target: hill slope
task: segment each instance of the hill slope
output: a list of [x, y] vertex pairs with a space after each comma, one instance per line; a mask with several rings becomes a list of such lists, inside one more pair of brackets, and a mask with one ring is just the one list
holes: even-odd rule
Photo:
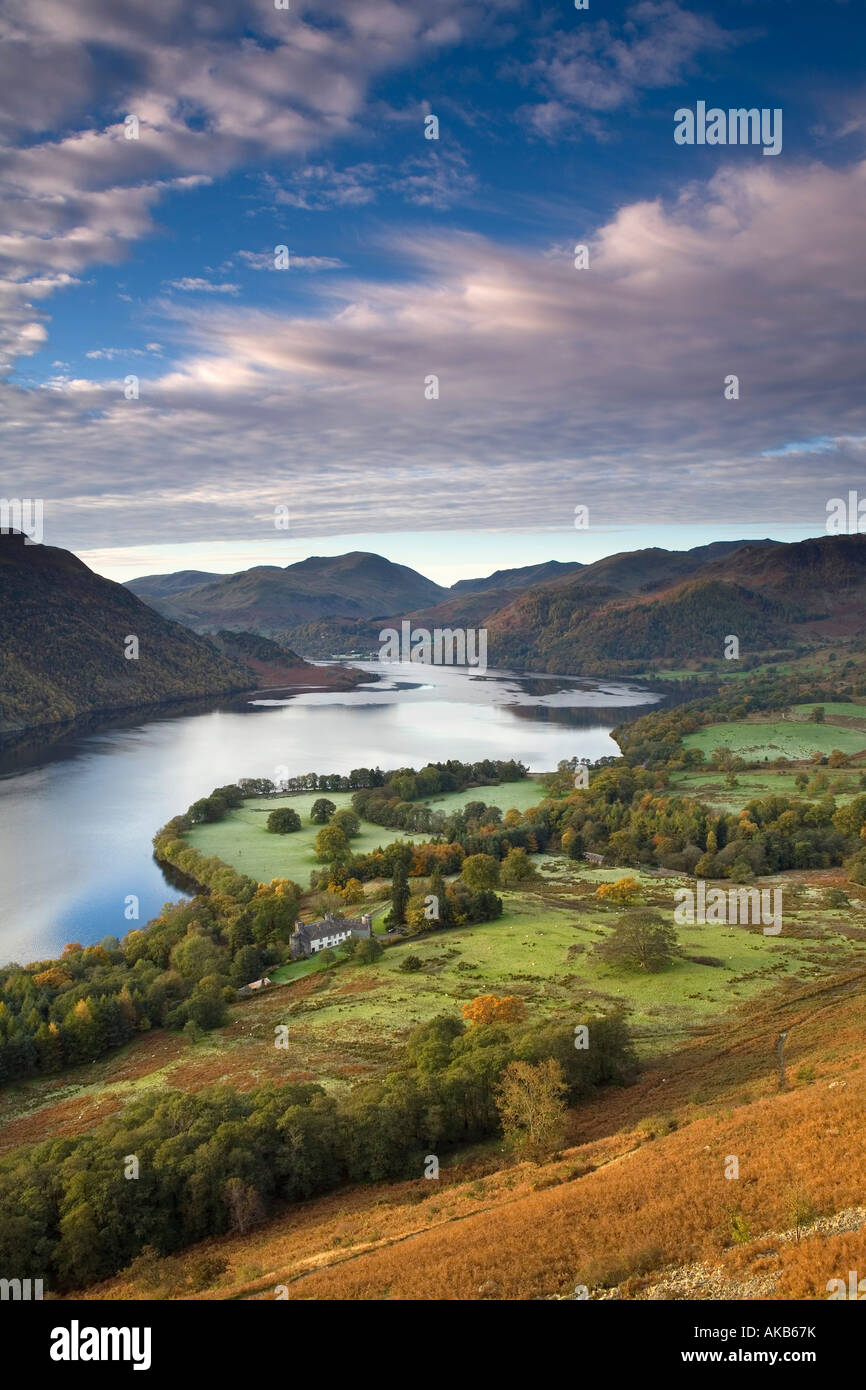
[[[71, 719], [98, 711], [119, 710], [160, 701], [213, 695], [249, 688], [250, 672], [218, 652], [204, 639], [164, 619], [122, 585], [96, 575], [71, 553], [54, 547], [26, 545], [22, 536], [14, 533], [0, 535], [0, 733]], [[129, 636], [138, 637], [138, 659], [127, 659], [124, 654]]]
[[791, 647], [810, 638], [860, 635], [864, 628], [863, 609], [866, 602], [866, 536], [827, 537], [788, 544], [774, 542], [730, 543], [727, 552], [715, 545], [677, 554], [655, 551], [608, 557], [563, 583], [531, 589], [487, 618], [489, 658], [498, 664], [519, 665], [531, 661], [545, 669], [590, 669], [593, 663], [638, 662], [721, 656], [725, 636], [733, 633], [754, 650], [768, 646]]

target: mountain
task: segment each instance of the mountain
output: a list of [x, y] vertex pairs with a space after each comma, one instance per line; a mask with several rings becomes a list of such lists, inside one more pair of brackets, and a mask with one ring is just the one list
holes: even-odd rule
[[[740, 621], [740, 628], [725, 628], [753, 641], [770, 642], [775, 631], [771, 609], [728, 592], [720, 608], [712, 594], [681, 598], [670, 613], [643, 607], [647, 596], [696, 580], [716, 567], [720, 578], [730, 579], [723, 567], [727, 560], [752, 548], [785, 549], [784, 542], [723, 541], [679, 552], [653, 548], [615, 554], [589, 564], [555, 562], [513, 570], [502, 570], [484, 579], [458, 582], [440, 602], [374, 623], [363, 619], [321, 619], [296, 627], [293, 642], [307, 655], [326, 656], [336, 651], [376, 651], [379, 630], [407, 617], [416, 628], [485, 627], [488, 631], [488, 662], [514, 668], [585, 672], [588, 662], [608, 663], [607, 675], [622, 661], [646, 662], [701, 643], [724, 611], [728, 622]], [[630, 599], [639, 606], [633, 616], [622, 606]], [[628, 655], [629, 642], [634, 643], [634, 654]]]
[[474, 593], [520, 591], [540, 583], [547, 583], [584, 567], [580, 562], [569, 562], [549, 561], [534, 565], [511, 569], [499, 570], [486, 577], [461, 580], [452, 585], [450, 591], [451, 595]]
[[[228, 576], [221, 576], [176, 592], [152, 596], [151, 601], [158, 612], [204, 633], [225, 629], [251, 631], [289, 643], [294, 629], [302, 624], [324, 618], [365, 618], [397, 613], [438, 602], [449, 592], [407, 567], [367, 552], [352, 552], [338, 557], [312, 557], [286, 567], [260, 566]], [[143, 582], [135, 579], [126, 585], [133, 590]]]
[[[122, 585], [94, 574], [81, 560], [63, 549], [27, 544], [21, 534], [0, 534], [0, 731], [10, 731], [74, 718], [81, 715], [170, 700], [240, 691], [250, 686], [250, 673], [195, 634], [165, 619]], [[134, 636], [138, 643], [138, 659], [125, 657]]]
[[[19, 533], [0, 534], [0, 732], [6, 734], [98, 713], [126, 710], [145, 705], [240, 692], [265, 685], [321, 685], [344, 689], [362, 679], [357, 673], [311, 666], [293, 653], [251, 634], [227, 634], [216, 644], [161, 616], [126, 587], [97, 575], [69, 551], [27, 543]], [[137, 639], [138, 657], [124, 655], [133, 648], [130, 638]]]
[[745, 652], [823, 641], [832, 636], [851, 637], [863, 634], [866, 597], [866, 536], [829, 536], [795, 543], [769, 541], [724, 543], [673, 554], [657, 550], [607, 557], [562, 584], [532, 588], [485, 619], [488, 632], [488, 660], [500, 665], [531, 665], [537, 669], [612, 673], [620, 663], [721, 657], [725, 636], [738, 635]]
[[719, 659], [727, 635], [737, 635], [745, 652], [790, 650], [831, 637], [860, 635], [866, 591], [866, 537], [826, 536], [793, 544], [769, 540], [716, 542], [680, 552], [654, 547], [607, 556], [590, 564], [552, 562], [497, 572], [443, 589], [411, 571], [378, 557], [358, 553], [329, 560], [315, 559], [285, 569], [261, 568], [190, 589], [155, 605], [205, 631], [211, 630], [205, 610], [219, 611], [230, 594], [235, 601], [236, 621], [288, 642], [307, 657], [327, 658], [337, 652], [375, 653], [381, 630], [408, 618], [415, 628], [482, 627], [488, 631], [488, 663], [518, 669], [613, 675], [661, 663]]
[[172, 573], [148, 575], [126, 582], [126, 587], [139, 597], [155, 606], [152, 600], [160, 600], [171, 597], [186, 590], [223, 577], [219, 573], [193, 570], [184, 570]]

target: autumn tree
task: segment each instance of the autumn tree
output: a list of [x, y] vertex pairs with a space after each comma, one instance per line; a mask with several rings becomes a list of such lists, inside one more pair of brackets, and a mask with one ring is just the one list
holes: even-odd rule
[[498, 860], [487, 854], [480, 853], [468, 856], [463, 860], [461, 868], [461, 876], [468, 887], [474, 890], [492, 889], [498, 886], [500, 878], [500, 868]]
[[640, 882], [632, 876], [625, 876], [612, 883], [601, 883], [595, 891], [595, 896], [601, 900], [622, 906], [634, 903], [640, 892]]
[[462, 1016], [471, 1024], [481, 1026], [493, 1023], [506, 1024], [521, 1022], [526, 1019], [526, 1007], [522, 1000], [515, 996], [498, 997], [492, 994], [475, 996], [473, 1000], [462, 1005]]
[[323, 861], [330, 862], [345, 857], [349, 849], [348, 839], [339, 827], [331, 825], [326, 825], [318, 832], [315, 842], [315, 851], [318, 858]]
[[564, 1143], [566, 1123], [566, 1084], [561, 1065], [552, 1057], [534, 1064], [523, 1061], [513, 1061], [506, 1068], [497, 1092], [497, 1106], [506, 1143], [519, 1157], [531, 1159], [537, 1162], [552, 1155]]
[[340, 829], [348, 840], [360, 834], [360, 820], [356, 813], [347, 807], [335, 812], [331, 819], [331, 825]]

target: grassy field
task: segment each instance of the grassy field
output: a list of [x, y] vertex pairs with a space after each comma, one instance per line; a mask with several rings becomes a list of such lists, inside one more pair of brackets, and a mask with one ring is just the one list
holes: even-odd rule
[[683, 743], [686, 748], [700, 748], [708, 758], [716, 747], [724, 747], [748, 760], [772, 760], [781, 756], [796, 760], [807, 760], [816, 752], [826, 755], [836, 749], [851, 754], [866, 750], [866, 732], [828, 724], [821, 725], [785, 719], [768, 722], [737, 722], [708, 726], [685, 736]]
[[[310, 822], [309, 817], [314, 802], [323, 796], [340, 808], [351, 806], [350, 792], [323, 793], [311, 792], [280, 797], [247, 800], [238, 810], [230, 811], [223, 821], [194, 827], [184, 836], [192, 846], [205, 855], [215, 855], [238, 871], [263, 882], [269, 882], [274, 878], [288, 878], [307, 889], [312, 871], [324, 867], [315, 855], [314, 843], [321, 826]], [[431, 799], [430, 806], [448, 813], [472, 800], [502, 807], [503, 812], [512, 807], [522, 810], [535, 805], [544, 798], [544, 788], [534, 778], [521, 781], [448, 794]], [[421, 843], [430, 837], [425, 834], [412, 834], [362, 821], [359, 835], [351, 840], [353, 853], [368, 853], [397, 839]], [[302, 830], [285, 835], [271, 834], [265, 828], [270, 811], [288, 805], [296, 810], [302, 821]]]
[[[811, 796], [797, 788], [795, 771], [768, 769], [757, 771], [745, 771], [737, 773], [737, 787], [727, 787], [724, 773], [707, 771], [673, 773], [670, 778], [670, 790], [675, 793], [696, 798], [720, 810], [737, 812], [751, 800], [772, 795], [796, 796], [806, 800], [816, 800], [826, 792]], [[828, 789], [840, 805], [860, 794], [862, 769], [822, 769], [827, 778]]]
[[[818, 891], [786, 906], [783, 935], [771, 938], [756, 930], [719, 924], [677, 929], [683, 956], [713, 956], [724, 962], [719, 966], [700, 965], [683, 957], [659, 974], [618, 972], [594, 957], [592, 948], [609, 934], [619, 914], [596, 903], [592, 895], [598, 883], [622, 876], [623, 870], [603, 870], [583, 873], [580, 883], [564, 883], [559, 877], [537, 893], [502, 893], [505, 915], [494, 922], [418, 937], [390, 948], [375, 966], [342, 966], [297, 1008], [287, 996], [284, 1022], [303, 1021], [302, 1032], [324, 1030], [332, 1044], [369, 1030], [376, 1037], [391, 1035], [483, 993], [513, 993], [522, 997], [533, 1015], [568, 1016], [585, 1008], [622, 1005], [634, 1026], [651, 1031], [701, 1022], [736, 1002], [752, 998], [777, 979], [809, 977], [820, 967], [822, 955], [863, 951], [860, 941], [847, 940], [844, 914], [824, 909]], [[678, 880], [637, 873], [644, 886], [643, 899], [671, 919]], [[399, 968], [408, 954], [421, 958], [422, 969], [408, 974]]]
[[[825, 712], [825, 719], [831, 720], [839, 717], [855, 719], [866, 720], [866, 705], [840, 702], [829, 702], [822, 705]], [[800, 704], [792, 707], [792, 712], [808, 720], [817, 702], [809, 704]]]

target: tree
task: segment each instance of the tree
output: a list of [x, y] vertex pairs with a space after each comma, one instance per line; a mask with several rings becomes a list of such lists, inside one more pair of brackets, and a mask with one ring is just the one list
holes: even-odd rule
[[419, 956], [410, 954], [403, 959], [399, 967], [402, 972], [411, 973], [422, 969], [423, 962]]
[[525, 849], [518, 847], [513, 847], [507, 854], [500, 867], [500, 884], [504, 887], [515, 887], [538, 880], [540, 876], [532, 862], [529, 858]]
[[491, 856], [483, 853], [479, 853], [465, 857], [461, 867], [461, 875], [467, 886], [474, 890], [491, 889], [498, 886], [500, 878], [500, 868], [498, 860]]
[[564, 1141], [567, 1109], [565, 1100], [566, 1084], [561, 1066], [553, 1057], [534, 1064], [523, 1061], [512, 1061], [505, 1070], [497, 1094], [497, 1106], [506, 1143], [517, 1155], [539, 1162], [556, 1151]]
[[383, 949], [379, 942], [373, 937], [358, 939], [350, 958], [355, 962], [361, 964], [372, 964], [383, 955]]
[[330, 824], [323, 827], [316, 836], [315, 845], [315, 851], [318, 858], [323, 861], [328, 862], [343, 858], [348, 854], [349, 846], [347, 838], [340, 828]]
[[825, 706], [817, 705], [812, 708], [809, 719], [817, 724], [823, 724], [825, 720]]
[[358, 835], [360, 828], [360, 819], [350, 808], [344, 808], [335, 812], [331, 819], [331, 825], [340, 829], [348, 840]]
[[266, 826], [267, 831], [282, 834], [295, 832], [301, 829], [301, 820], [297, 812], [291, 808], [277, 808], [268, 815]]
[[595, 891], [595, 896], [602, 900], [614, 903], [618, 905], [628, 905], [635, 901], [640, 892], [640, 882], [632, 876], [626, 876], [611, 883], [601, 883]]
[[603, 960], [611, 965], [632, 969], [642, 969], [654, 973], [670, 965], [677, 950], [677, 939], [675, 930], [655, 913], [648, 911], [627, 913], [621, 918], [607, 939], [595, 947], [595, 953]]
[[325, 798], [318, 798], [313, 804], [310, 814], [310, 819], [313, 823], [322, 824], [326, 824], [329, 820], [336, 810], [336, 804]]
[[502, 1024], [522, 1022], [526, 1017], [526, 1005], [516, 996], [499, 997], [492, 994], [476, 996], [472, 1001], [462, 1005], [461, 1013], [468, 1023], [478, 1026], [485, 1026], [493, 1023]]
[[201, 930], [195, 930], [198, 924], [191, 923], [189, 932], [172, 948], [170, 959], [172, 969], [178, 971], [184, 978], [197, 981], [208, 975], [224, 974], [227, 964], [227, 952]]
[[450, 903], [447, 896], [447, 891], [444, 877], [441, 871], [437, 866], [432, 875], [430, 881], [430, 895], [436, 900], [434, 905], [438, 910], [438, 918], [433, 919], [432, 925], [437, 925], [442, 928], [451, 926], [453, 921]]
[[391, 896], [392, 905], [391, 910], [386, 920], [388, 926], [399, 926], [405, 924], [406, 910], [410, 895], [407, 868], [404, 860], [398, 859], [394, 866]]
[[252, 1185], [246, 1184], [238, 1177], [232, 1177], [223, 1186], [223, 1197], [229, 1212], [229, 1224], [232, 1231], [242, 1235], [264, 1219], [265, 1215], [264, 1205], [258, 1192]]

